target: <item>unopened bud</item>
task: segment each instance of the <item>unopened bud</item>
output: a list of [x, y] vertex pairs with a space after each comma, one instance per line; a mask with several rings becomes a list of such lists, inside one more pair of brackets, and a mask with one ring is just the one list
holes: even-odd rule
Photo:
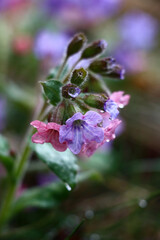
[[84, 100], [85, 103], [91, 107], [99, 109], [104, 110], [104, 104], [107, 100], [108, 99], [105, 95], [101, 94], [103, 95], [89, 94], [87, 95], [85, 95], [83, 100]]
[[87, 40], [84, 34], [83, 33], [79, 33], [75, 35], [74, 35], [73, 39], [71, 41], [68, 46], [67, 51], [67, 58], [79, 52], [82, 48], [86, 42]]
[[109, 71], [108, 71], [106, 75], [112, 78], [118, 78], [123, 80], [125, 76], [124, 77], [125, 73], [125, 70], [122, 66], [117, 64], [113, 64]]
[[78, 85], [78, 86], [82, 84], [81, 83], [85, 80], [87, 75], [87, 71], [82, 68], [78, 69], [75, 69], [72, 74], [71, 79], [71, 83]]
[[68, 84], [64, 86], [63, 85], [62, 92], [62, 96], [65, 98], [75, 98], [80, 94], [81, 90], [80, 88], [73, 84]]
[[81, 59], [85, 59], [92, 58], [102, 53], [107, 46], [107, 44], [105, 40], [101, 40], [94, 42], [89, 45], [89, 46], [85, 48], [83, 52], [82, 51]]
[[111, 65], [114, 63], [115, 63], [115, 59], [111, 57], [109, 57], [104, 59], [98, 60], [97, 60], [91, 63], [89, 67], [90, 70], [96, 73], [103, 73], [109, 70]]
[[64, 102], [60, 103], [54, 110], [54, 111], [49, 114], [48, 119], [49, 122], [54, 122], [60, 124], [64, 123], [63, 122], [64, 114], [65, 110], [65, 106]]

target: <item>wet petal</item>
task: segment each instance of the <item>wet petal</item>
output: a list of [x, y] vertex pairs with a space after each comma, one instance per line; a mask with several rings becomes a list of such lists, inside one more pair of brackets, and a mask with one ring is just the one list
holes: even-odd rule
[[69, 142], [68, 141], [68, 146], [71, 151], [75, 154], [78, 154], [81, 150], [82, 146], [84, 142], [81, 129], [79, 126], [75, 126], [74, 129], [74, 133], [73, 140]]
[[113, 92], [110, 97], [110, 99], [117, 103], [117, 104], [119, 108], [123, 108], [124, 106], [128, 105], [130, 99], [130, 95], [126, 94], [125, 96], [123, 91], [116, 91], [118, 92]]
[[92, 111], [89, 111], [84, 115], [83, 120], [89, 124], [93, 125], [94, 126], [95, 126], [99, 123], [103, 121], [101, 120], [103, 120], [101, 115], [96, 112]]
[[107, 141], [108, 140], [109, 141], [114, 139], [115, 137], [115, 131], [118, 126], [121, 122], [122, 121], [118, 119], [114, 119], [116, 120], [111, 121], [110, 125], [104, 129], [104, 140]]
[[70, 118], [66, 121], [66, 125], [69, 126], [71, 126], [74, 121], [77, 120], [82, 120], [83, 115], [81, 115], [83, 114], [79, 112], [77, 113], [76, 113]]
[[114, 119], [118, 116], [119, 112], [117, 108], [118, 108], [118, 105], [112, 100], [110, 99], [106, 101], [104, 105], [104, 109], [106, 113], [107, 111], [110, 115], [111, 119]]
[[86, 141], [87, 142], [94, 141], [98, 142], [102, 142], [104, 138], [104, 132], [102, 128], [98, 127], [94, 127], [85, 123], [83, 125], [83, 134]]

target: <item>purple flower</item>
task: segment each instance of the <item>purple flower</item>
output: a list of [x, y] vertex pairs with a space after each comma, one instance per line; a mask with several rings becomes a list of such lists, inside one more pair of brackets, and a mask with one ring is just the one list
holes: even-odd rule
[[6, 122], [6, 100], [2, 97], [0, 95], [0, 132], [5, 128]]
[[47, 31], [42, 31], [37, 37], [35, 41], [34, 48], [34, 52], [37, 58], [41, 60], [43, 60], [49, 57], [55, 65], [59, 63], [63, 55], [66, 45], [68, 44], [69, 38], [66, 34], [62, 33], [54, 33]]
[[109, 99], [105, 102], [104, 107], [104, 111], [109, 113], [110, 115], [110, 117], [113, 121], [113, 119], [117, 119], [115, 118], [117, 117], [119, 113], [118, 108], [118, 106], [113, 100]]
[[123, 42], [128, 45], [132, 48], [137, 49], [148, 49], [152, 48], [155, 44], [156, 37], [158, 30], [158, 24], [156, 20], [150, 15], [144, 12], [138, 11], [134, 12], [128, 13], [124, 15], [119, 24], [120, 34]]
[[59, 141], [62, 143], [67, 141], [68, 147], [74, 154], [78, 154], [81, 150], [82, 147], [84, 143], [86, 143], [94, 141], [98, 143], [102, 142], [104, 138], [104, 132], [102, 128], [96, 125], [101, 123], [103, 119], [101, 115], [93, 111], [88, 111], [84, 116], [83, 114], [79, 112], [75, 114], [69, 119], [66, 121], [66, 125], [63, 125], [60, 129], [60, 134]]

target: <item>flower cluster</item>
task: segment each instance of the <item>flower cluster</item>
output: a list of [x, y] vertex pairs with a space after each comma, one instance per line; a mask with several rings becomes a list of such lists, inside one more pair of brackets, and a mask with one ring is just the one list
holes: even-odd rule
[[[86, 38], [82, 33], [76, 34], [69, 44], [64, 62], [57, 75], [50, 74], [45, 82], [41, 83], [49, 103], [55, 106], [53, 110], [49, 114], [47, 123], [36, 120], [30, 124], [38, 130], [32, 137], [32, 142], [41, 144], [46, 143], [51, 143], [56, 150], [63, 152], [68, 148], [75, 154], [89, 157], [100, 147], [106, 142], [112, 141], [115, 137], [115, 132], [121, 121], [117, 118], [119, 114], [119, 110], [128, 104], [130, 97], [129, 95], [125, 95], [123, 91], [114, 92], [111, 94], [107, 91], [101, 78], [109, 76], [113, 78], [117, 78], [122, 79], [121, 75], [124, 75], [124, 68], [118, 64], [116, 62], [112, 57], [96, 60], [97, 56], [102, 53], [107, 46], [106, 42], [102, 40], [94, 42], [86, 46]], [[69, 58], [78, 52], [79, 52], [80, 57], [69, 73], [63, 77], [63, 68]], [[87, 69], [81, 68], [77, 70], [76, 65], [83, 59], [90, 60], [90, 64]], [[90, 87], [93, 79], [96, 80], [99, 85], [100, 90], [97, 93], [97, 87], [95, 87], [94, 91], [90, 91]]]

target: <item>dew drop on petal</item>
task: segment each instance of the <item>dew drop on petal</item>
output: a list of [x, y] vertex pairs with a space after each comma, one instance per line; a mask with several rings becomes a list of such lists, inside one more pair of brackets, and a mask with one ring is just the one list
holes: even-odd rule
[[108, 140], [107, 138], [106, 142], [110, 142], [109, 138]]
[[119, 108], [124, 108], [124, 105], [123, 104], [119, 104]]

